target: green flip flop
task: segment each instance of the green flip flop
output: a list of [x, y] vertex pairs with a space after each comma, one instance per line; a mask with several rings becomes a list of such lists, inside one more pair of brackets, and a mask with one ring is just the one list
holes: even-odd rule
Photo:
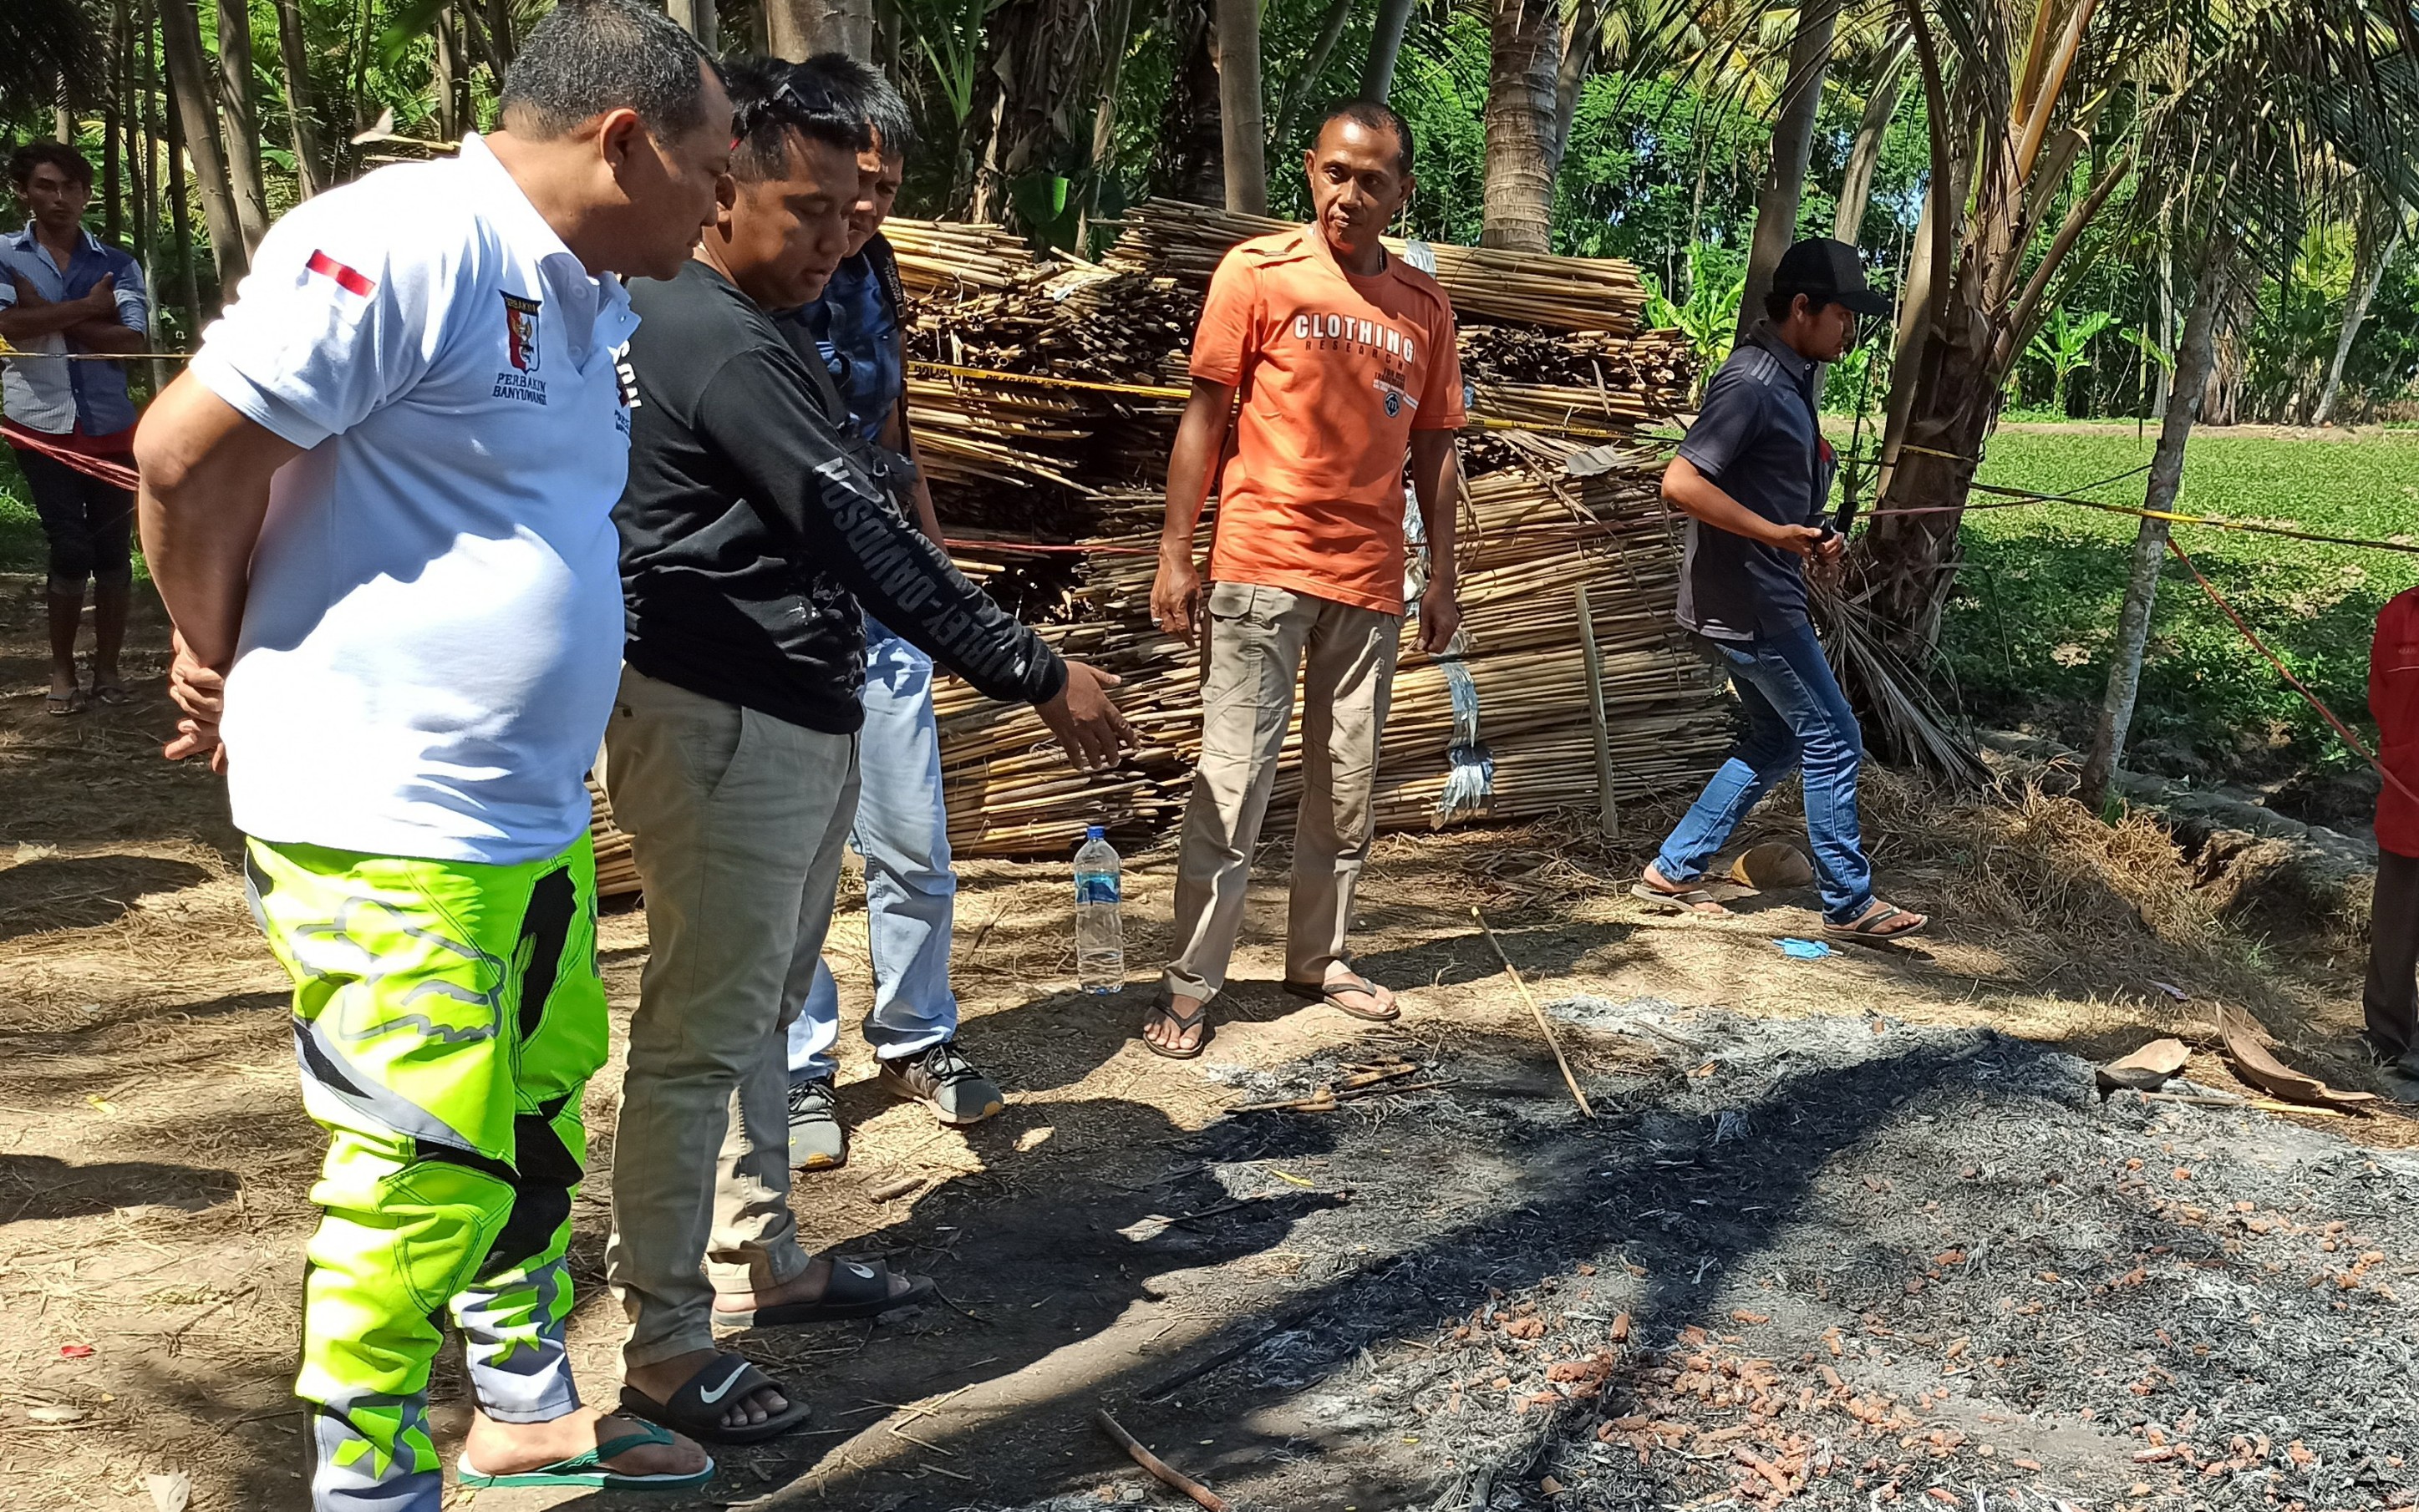
[[710, 1457], [702, 1470], [688, 1474], [638, 1474], [606, 1469], [604, 1462], [640, 1446], [673, 1443], [677, 1437], [669, 1429], [650, 1423], [642, 1430], [613, 1437], [591, 1450], [529, 1472], [490, 1475], [475, 1470], [465, 1454], [457, 1462], [458, 1484], [467, 1488], [561, 1487], [652, 1490], [677, 1490], [702, 1484], [713, 1477], [716, 1468]]

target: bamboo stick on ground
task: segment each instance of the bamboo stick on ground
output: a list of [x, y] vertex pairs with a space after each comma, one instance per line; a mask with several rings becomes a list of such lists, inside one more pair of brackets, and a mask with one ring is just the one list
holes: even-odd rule
[[1471, 910], [1536, 1021], [1567, 1086], [1582, 1116], [1593, 1122], [1595, 1117], [1594, 1110], [1578, 1083], [1551, 1024], [1502, 947], [1480, 908], [1473, 906]]
[[1229, 1512], [1229, 1504], [1208, 1488], [1170, 1466], [1141, 1443], [1104, 1409], [1095, 1410], [1092, 1421], [1122, 1447], [1134, 1461], [1156, 1479], [1191, 1499], [1208, 1512]]

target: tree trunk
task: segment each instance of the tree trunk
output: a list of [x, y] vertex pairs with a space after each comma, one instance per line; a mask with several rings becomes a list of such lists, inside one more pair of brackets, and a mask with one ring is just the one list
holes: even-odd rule
[[2365, 268], [2356, 269], [2337, 343], [2320, 394], [2310, 415], [2309, 423], [2315, 426], [2328, 423], [2339, 396], [2348, 359], [2386, 269], [2400, 247], [2403, 231], [2400, 206], [2392, 206], [2395, 224], [2390, 237], [2381, 250], [2372, 247]]
[[1083, 211], [1078, 221], [1075, 250], [1078, 255], [1089, 258], [1092, 223], [1102, 216], [1106, 201], [1106, 191], [1114, 180], [1118, 88], [1126, 54], [1130, 47], [1134, 12], [1142, 0], [1111, 0], [1111, 33], [1104, 38], [1101, 78], [1101, 98], [1095, 111]]
[[1550, 171], [1557, 174], [1566, 150], [1578, 103], [1586, 79], [1592, 71], [1600, 46], [1602, 21], [1597, 0], [1577, 0], [1572, 15], [1569, 32], [1564, 42], [1557, 76], [1554, 117], [1549, 145]]
[[2059, 34], [2045, 3], [2018, 94], [2011, 75], [1968, 69], [1949, 80], [1924, 7], [1907, 8], [1925, 90], [1932, 163], [1923, 247], [1913, 261], [1922, 269], [1923, 296], [1904, 300], [1884, 443], [1884, 480], [1872, 526], [1852, 551], [1854, 588], [1886, 646], [1910, 667], [1929, 664], [1944, 603], [1955, 582], [1961, 517], [1980, 450], [1997, 418], [2008, 373], [2035, 331], [2084, 233], [2133, 169], [2130, 152], [2102, 168], [2088, 192], [2066, 200], [2053, 236], [2042, 243], [2028, 217], [2036, 181], [2061, 179], [2072, 160], [2041, 149], [2056, 110], [2070, 97], [2065, 82], [2095, 0], [2076, 0]]
[[1396, 63], [1416, 0], [1379, 0], [1371, 42], [1361, 77], [1357, 98], [1383, 104], [1390, 97]]
[[1230, 211], [1254, 215], [1268, 214], [1266, 130], [1262, 102], [1259, 0], [1213, 0], [1225, 207]]
[[[495, 64], [495, 84], [501, 93], [504, 77], [516, 54], [516, 43], [513, 26], [512, 0], [485, 0], [485, 26], [490, 53]], [[767, 9], [777, 8], [774, 5], [768, 5]]]
[[1018, 186], [1077, 180], [1086, 148], [1065, 133], [1093, 73], [1099, 37], [1089, 7], [1075, 0], [1005, 0], [984, 28], [990, 44], [978, 81], [977, 114], [986, 122], [974, 198], [974, 218], [1040, 233], [1046, 221], [1049, 239], [1063, 241], [1071, 232], [1062, 208], [1029, 219], [1015, 198]]
[[126, 84], [130, 36], [124, 0], [112, 0], [106, 68], [109, 71], [102, 102], [103, 161], [100, 177], [103, 205], [103, 237], [113, 247], [120, 242], [125, 223], [122, 184], [121, 134], [129, 93]]
[[[141, 46], [130, 48], [128, 72], [131, 123], [135, 132], [135, 160], [140, 165], [133, 178], [135, 211], [134, 241], [150, 298], [146, 340], [153, 350], [163, 349], [164, 310], [171, 292], [162, 279], [158, 233], [161, 192], [161, 171], [157, 130], [152, 109], [155, 69], [154, 32], [148, 3], [138, 3], [133, 17], [133, 36], [141, 38]], [[164, 387], [168, 376], [165, 363], [155, 359], [148, 363], [151, 389], [156, 394]]]
[[718, 17], [716, 0], [669, 0], [667, 13], [695, 38], [709, 54], [718, 53]]
[[435, 56], [431, 81], [437, 130], [442, 139], [456, 142], [464, 133], [464, 113], [461, 108], [462, 59], [456, 38], [456, 20], [452, 7], [439, 9], [433, 30]]
[[793, 63], [820, 52], [839, 52], [870, 64], [873, 54], [874, 17], [871, 0], [768, 0], [764, 8], [771, 53]]
[[1200, 206], [1224, 203], [1223, 139], [1218, 108], [1220, 84], [1216, 69], [1208, 0], [1170, 0], [1168, 24], [1175, 67], [1158, 136], [1161, 156], [1152, 175], [1162, 193]]
[[1492, 0], [1489, 88], [1484, 113], [1485, 133], [1484, 201], [1480, 245], [1535, 252], [1550, 251], [1554, 175], [1548, 147], [1556, 113], [1557, 72], [1561, 62], [1558, 0]]
[[260, 136], [253, 84], [253, 47], [248, 8], [243, 0], [218, 0], [218, 82], [227, 165], [247, 258], [266, 232], [270, 220], [260, 154]]
[[[2115, 771], [2121, 763], [2137, 697], [2141, 670], [2169, 527], [2165, 519], [2144, 518], [2139, 525], [2103, 699], [2077, 789], [2077, 799], [2094, 811], [2103, 807]], [[2177, 354], [2174, 385], [2146, 488], [2145, 509], [2157, 512], [2171, 510], [2179, 493], [2186, 446], [2213, 361], [2215, 328], [2235, 252], [2234, 232], [2221, 228], [2211, 237]]]
[[1303, 101], [1323, 72], [1352, 9], [1352, 0], [1330, 0], [1319, 29], [1302, 65], [1293, 71], [1282, 88], [1277, 116], [1269, 135], [1271, 151], [1284, 153], [1295, 119]]
[[[2173, 303], [2172, 249], [2168, 232], [2168, 215], [2162, 209], [2156, 279], [2159, 322], [2156, 341], [2159, 347], [2169, 355], [2171, 366], [2175, 354], [2175, 318]], [[2162, 384], [2154, 391], [2150, 419], [2162, 421], [2166, 414], [2171, 384]]]
[[1870, 202], [1872, 179], [1887, 135], [1903, 97], [1906, 73], [1912, 52], [1912, 38], [1903, 38], [1894, 45], [1885, 61], [1868, 100], [1845, 164], [1834, 221], [1833, 238], [1854, 245], [1859, 244], [1862, 223]]
[[[311, 82], [309, 47], [300, 0], [276, 0], [281, 62], [285, 91], [291, 145], [297, 165], [299, 193], [303, 199], [316, 194], [330, 185], [328, 164], [321, 144], [316, 97]], [[448, 132], [449, 141], [460, 133]]]
[[1772, 133], [1767, 166], [1758, 195], [1758, 211], [1736, 328], [1741, 338], [1762, 316], [1777, 264], [1795, 239], [1817, 113], [1820, 107], [1839, 9], [1839, 0], [1802, 0]]
[[175, 133], [180, 135], [184, 154], [190, 160], [201, 198], [222, 298], [229, 298], [246, 267], [250, 244], [244, 237], [221, 146], [209, 77], [203, 57], [193, 0], [159, 0]]
[[[197, 279], [194, 269], [194, 246], [189, 213], [184, 133], [180, 111], [172, 81], [162, 75], [163, 93], [162, 123], [166, 150], [166, 191], [184, 323], [184, 334], [188, 342], [198, 338], [201, 307]], [[164, 9], [171, 0], [162, 0], [164, 23]]]
[[1905, 272], [1899, 294], [1899, 310], [1889, 370], [1892, 379], [1885, 403], [1880, 455], [1877, 460], [1874, 498], [1879, 499], [1890, 492], [1907, 425], [1912, 421], [1915, 385], [1897, 381], [1897, 374], [1914, 371], [1930, 333], [1928, 325], [1936, 242], [1932, 233], [1935, 216], [1941, 213], [1941, 195], [1927, 191], [1904, 262]]

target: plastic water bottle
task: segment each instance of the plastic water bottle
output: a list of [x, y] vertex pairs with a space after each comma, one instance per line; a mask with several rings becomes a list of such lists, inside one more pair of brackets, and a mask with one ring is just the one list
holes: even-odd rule
[[1087, 827], [1086, 840], [1074, 858], [1076, 907], [1076, 942], [1080, 985], [1089, 993], [1103, 994], [1118, 991], [1124, 985], [1124, 955], [1120, 910], [1121, 890], [1119, 855], [1105, 840], [1102, 826]]

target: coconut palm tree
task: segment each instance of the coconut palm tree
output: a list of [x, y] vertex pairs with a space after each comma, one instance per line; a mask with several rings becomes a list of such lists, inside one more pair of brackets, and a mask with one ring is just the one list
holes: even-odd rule
[[1485, 197], [1481, 245], [1538, 252], [1549, 252], [1558, 78], [1562, 60], [1561, 0], [1487, 0], [1490, 8], [1490, 83], [1485, 108]]
[[2387, 203], [2409, 203], [2419, 189], [2419, 74], [2407, 9], [2357, 0], [2216, 0], [2176, 33], [2168, 45], [2190, 50], [2184, 84], [2145, 124], [2143, 181], [2196, 252], [2199, 266], [2149, 481], [2102, 706], [2077, 792], [2088, 804], [2101, 804], [2124, 754], [2170, 526], [2157, 515], [2172, 509], [2180, 484], [2185, 449], [2213, 360], [2217, 325], [2246, 268], [2288, 268], [2309, 216], [2325, 210], [2345, 181], [2338, 163], [2361, 176]]
[[[1983, 442], [1996, 419], [2009, 369], [2103, 239], [2086, 238], [2112, 205], [2158, 205], [2192, 193], [2196, 206], [2257, 202], [2273, 219], [2291, 189], [2261, 146], [2260, 130], [2342, 135], [2377, 161], [2400, 152], [2408, 127], [2397, 97], [2408, 92], [2409, 60], [2390, 61], [2418, 36], [2405, 0], [2042, 0], [2028, 17], [2012, 0], [1903, 0], [1929, 109], [1934, 173], [1906, 283], [1882, 460], [1878, 516], [1857, 554], [1856, 596], [1900, 654], [1918, 663], [1928, 655], [1956, 570], [1959, 520]], [[2114, 199], [2146, 150], [2158, 156], [2127, 202]], [[2219, 246], [2217, 220], [2177, 245]]]

